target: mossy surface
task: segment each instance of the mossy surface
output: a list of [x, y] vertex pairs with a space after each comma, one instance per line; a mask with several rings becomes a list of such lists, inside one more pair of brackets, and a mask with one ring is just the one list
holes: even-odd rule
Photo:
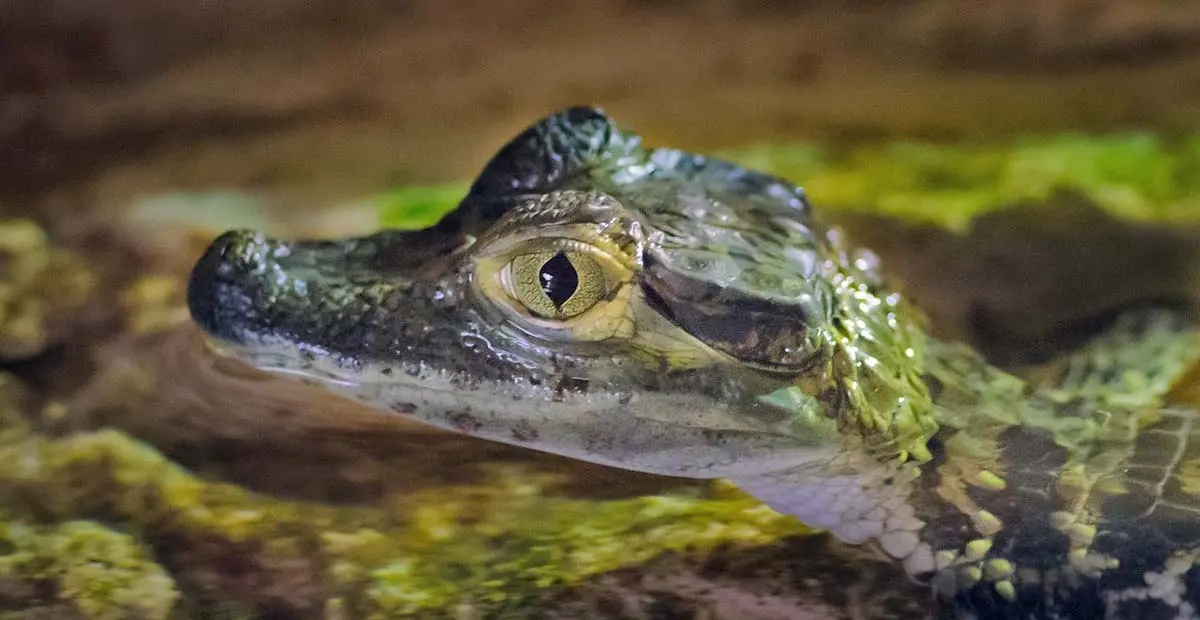
[[1169, 142], [1152, 135], [1140, 133], [1102, 136], [1067, 135], [1025, 138], [1008, 144], [978, 145], [943, 145], [908, 142], [885, 143], [823, 158], [810, 156], [797, 161], [794, 151], [809, 153], [806, 147], [764, 147], [743, 153], [728, 153], [729, 158], [766, 168], [800, 183], [819, 206], [897, 217], [902, 220], [928, 222], [957, 231], [965, 230], [977, 216], [1008, 207], [1048, 203], [1061, 194], [1074, 194], [1115, 216], [1139, 221], [1200, 221], [1200, 136]]
[[[0, 540], [8, 542], [11, 552], [0, 556], [0, 572], [55, 584], [55, 591], [88, 618], [165, 618], [182, 592], [182, 606], [205, 618], [223, 608], [222, 595], [244, 602], [245, 617], [259, 617], [268, 609], [284, 609], [298, 617], [379, 618], [453, 616], [453, 610], [467, 608], [485, 617], [521, 611], [543, 589], [570, 585], [611, 570], [634, 566], [666, 551], [701, 552], [725, 544], [759, 545], [804, 532], [804, 527], [761, 506], [730, 488], [716, 488], [711, 494], [658, 496], [601, 502], [543, 496], [544, 477], [516, 467], [497, 469], [485, 484], [429, 489], [390, 507], [333, 507], [256, 495], [232, 485], [201, 480], [147, 446], [113, 429], [54, 439], [27, 432], [0, 445], [0, 485], [14, 501]], [[35, 518], [49, 525], [26, 525]], [[130, 604], [142, 605], [130, 616]]]
[[46, 527], [32, 526], [15, 520], [0, 526], [0, 543], [6, 550], [0, 557], [0, 575], [25, 581], [48, 585], [56, 599], [71, 603], [80, 615], [90, 620], [124, 620], [131, 618], [162, 620], [168, 617], [178, 598], [178, 593], [170, 576], [131, 535], [109, 529], [98, 523], [86, 521], [70, 521]]
[[52, 246], [44, 230], [33, 221], [26, 219], [0, 219], [0, 360], [28, 358], [61, 341], [70, 329], [72, 316], [85, 305], [96, 287], [94, 277], [79, 256]]

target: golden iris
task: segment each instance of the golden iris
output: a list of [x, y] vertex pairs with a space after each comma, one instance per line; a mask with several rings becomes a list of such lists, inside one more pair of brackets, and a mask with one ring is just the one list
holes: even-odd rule
[[577, 316], [591, 308], [605, 297], [606, 291], [605, 274], [595, 259], [584, 253], [566, 250], [534, 252], [517, 256], [510, 263], [512, 288], [514, 295], [531, 313], [546, 319], [567, 319]]

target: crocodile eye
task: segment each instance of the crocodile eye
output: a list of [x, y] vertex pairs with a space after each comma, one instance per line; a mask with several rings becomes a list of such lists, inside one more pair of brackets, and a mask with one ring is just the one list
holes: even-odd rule
[[591, 308], [603, 298], [607, 289], [604, 272], [593, 258], [581, 252], [559, 250], [529, 253], [517, 256], [510, 263], [512, 293], [516, 299], [532, 313], [546, 319], [567, 319], [577, 316]]
[[632, 304], [635, 260], [618, 245], [603, 236], [570, 230], [572, 236], [554, 234], [555, 230], [531, 229], [522, 236], [504, 238], [482, 246], [473, 257], [473, 280], [491, 308], [498, 310], [511, 327], [547, 341], [595, 342], [630, 337], [633, 332]]

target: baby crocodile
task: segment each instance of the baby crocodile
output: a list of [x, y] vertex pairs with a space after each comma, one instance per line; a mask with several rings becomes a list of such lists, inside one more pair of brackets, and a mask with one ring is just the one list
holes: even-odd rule
[[647, 148], [595, 108], [572, 108], [546, 117], [516, 137], [489, 162], [457, 209], [425, 231], [388, 231], [348, 240], [285, 241], [242, 230], [218, 237], [195, 267], [189, 286], [190, 313], [221, 350], [262, 369], [305, 377], [383, 410], [484, 438], [627, 469], [673, 476], [729, 479], [768, 505], [852, 544], [873, 544], [939, 593], [942, 606], [973, 617], [1182, 619], [1200, 617], [1200, 431], [1196, 411], [1163, 404], [1172, 383], [1200, 358], [1200, 331], [1167, 310], [1132, 312], [1067, 359], [1061, 376], [1035, 386], [990, 365], [969, 347], [926, 336], [903, 296], [885, 286], [872, 254], [847, 247], [835, 231], [820, 227], [802, 190], [788, 181], [712, 158], [665, 148]]

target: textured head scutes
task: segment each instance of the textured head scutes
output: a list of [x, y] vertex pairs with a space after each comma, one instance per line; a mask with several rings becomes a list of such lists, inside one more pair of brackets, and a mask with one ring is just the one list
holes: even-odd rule
[[896, 456], [901, 460], [927, 461], [931, 458], [925, 443], [938, 429], [929, 392], [921, 376], [924, 365], [925, 338], [912, 311], [898, 293], [881, 293], [874, 283], [878, 278], [869, 268], [871, 258], [834, 253], [841, 258], [828, 264], [827, 293], [828, 329], [824, 332], [833, 362], [831, 370], [844, 399], [843, 422], [861, 431], [867, 449], [883, 461]]

